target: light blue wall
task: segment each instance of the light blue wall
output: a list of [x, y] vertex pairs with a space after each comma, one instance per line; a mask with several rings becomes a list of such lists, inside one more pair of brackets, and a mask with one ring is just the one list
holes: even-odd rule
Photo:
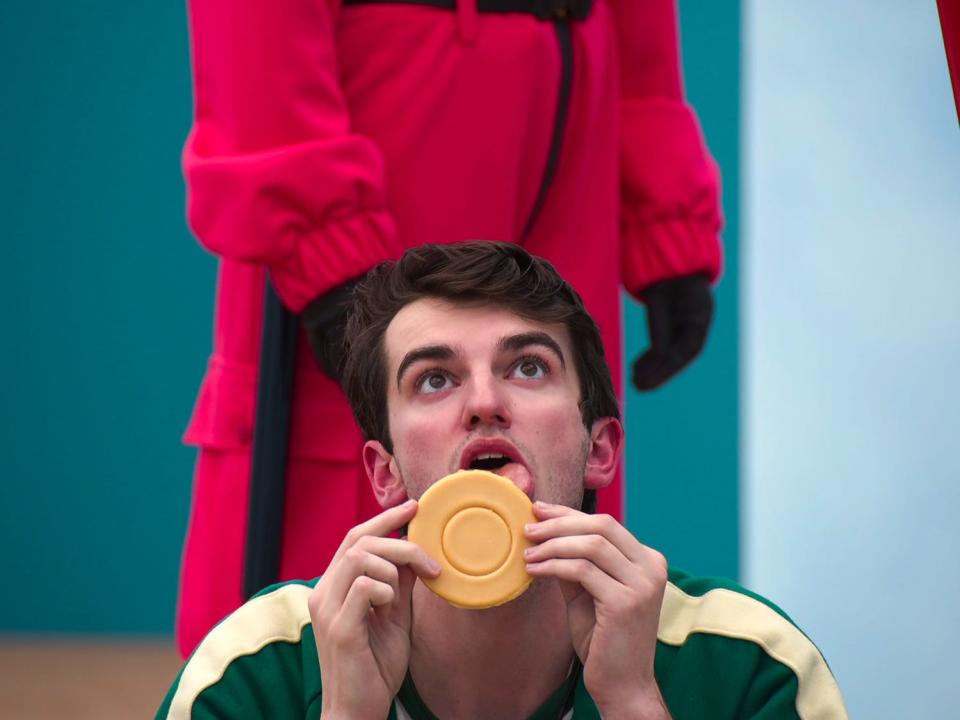
[[934, 3], [884, 0], [759, 2], [745, 3], [744, 324], [744, 575], [750, 586], [780, 602], [820, 645], [844, 689], [853, 718], [956, 718], [955, 648], [959, 645], [960, 525], [960, 289], [960, 139]]

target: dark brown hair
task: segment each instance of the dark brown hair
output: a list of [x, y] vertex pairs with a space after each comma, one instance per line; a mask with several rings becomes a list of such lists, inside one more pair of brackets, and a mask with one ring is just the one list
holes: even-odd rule
[[388, 325], [403, 307], [422, 298], [439, 298], [460, 304], [493, 305], [508, 308], [522, 317], [539, 322], [564, 324], [570, 335], [580, 387], [580, 408], [584, 424], [589, 429], [597, 418], [621, 416], [598, 327], [586, 310], [581, 298], [548, 261], [531, 255], [516, 244], [481, 241], [447, 245], [425, 245], [408, 250], [399, 261], [382, 263], [367, 274], [355, 289], [345, 335], [347, 356], [342, 384], [365, 438], [380, 441], [389, 452], [393, 452], [388, 426], [386, 353], [384, 339]]

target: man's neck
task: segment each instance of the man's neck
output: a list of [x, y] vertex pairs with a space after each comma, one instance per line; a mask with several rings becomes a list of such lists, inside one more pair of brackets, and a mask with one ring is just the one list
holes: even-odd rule
[[561, 685], [572, 664], [574, 653], [569, 637], [564, 600], [554, 580], [537, 581], [521, 598], [499, 607], [481, 611], [460, 609], [451, 606], [418, 583], [413, 595], [413, 626], [410, 671], [419, 695], [435, 715], [446, 720], [495, 717], [509, 720], [527, 718]]

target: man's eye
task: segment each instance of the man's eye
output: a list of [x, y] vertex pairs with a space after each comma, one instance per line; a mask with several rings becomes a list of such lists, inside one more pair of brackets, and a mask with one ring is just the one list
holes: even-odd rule
[[512, 376], [526, 379], [539, 379], [544, 377], [548, 374], [549, 370], [546, 364], [541, 360], [534, 358], [527, 358], [520, 361], [515, 365]]
[[436, 371], [432, 371], [425, 374], [419, 378], [416, 385], [418, 392], [429, 394], [443, 390], [450, 386], [451, 382], [448, 376], [443, 373]]

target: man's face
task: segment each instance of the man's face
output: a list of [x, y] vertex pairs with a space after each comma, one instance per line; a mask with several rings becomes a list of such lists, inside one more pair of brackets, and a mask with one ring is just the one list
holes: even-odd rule
[[395, 448], [389, 469], [403, 481], [408, 496], [417, 498], [433, 483], [456, 469], [485, 468], [509, 478], [531, 498], [578, 507], [583, 492], [585, 463], [591, 447], [591, 437], [583, 423], [578, 403], [580, 394], [570, 339], [564, 326], [526, 320], [507, 309], [495, 306], [464, 306], [429, 297], [404, 306], [388, 326], [385, 337], [388, 380], [387, 402], [390, 434]]

